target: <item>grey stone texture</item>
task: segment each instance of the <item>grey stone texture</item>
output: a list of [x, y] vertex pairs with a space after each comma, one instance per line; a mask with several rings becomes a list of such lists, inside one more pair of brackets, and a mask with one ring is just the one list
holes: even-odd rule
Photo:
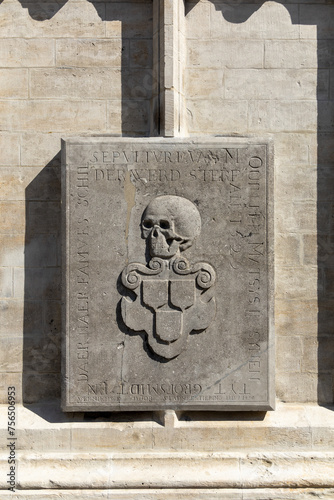
[[267, 140], [215, 138], [205, 140], [117, 139], [103, 138], [68, 139], [63, 146], [63, 329], [66, 333], [64, 371], [64, 410], [76, 410], [200, 409], [272, 409], [274, 405], [273, 264], [273, 154]]

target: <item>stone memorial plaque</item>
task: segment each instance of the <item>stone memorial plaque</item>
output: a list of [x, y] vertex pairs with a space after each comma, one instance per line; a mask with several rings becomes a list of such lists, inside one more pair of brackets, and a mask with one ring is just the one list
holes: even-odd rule
[[273, 192], [272, 157], [268, 141], [242, 138], [179, 139], [87, 138], [66, 140], [63, 144], [63, 298], [64, 305], [63, 410], [68, 411], [124, 411], [164, 409], [215, 410], [259, 410], [274, 409], [273, 273]]

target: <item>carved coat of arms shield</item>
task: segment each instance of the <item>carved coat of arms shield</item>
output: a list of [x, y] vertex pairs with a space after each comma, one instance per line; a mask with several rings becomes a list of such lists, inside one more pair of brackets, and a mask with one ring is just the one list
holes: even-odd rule
[[148, 343], [154, 353], [167, 360], [178, 356], [185, 347], [189, 333], [194, 330], [204, 330], [208, 327], [215, 315], [215, 301], [212, 291], [212, 286], [215, 281], [215, 272], [211, 265], [203, 262], [191, 265], [179, 254], [190, 246], [200, 231], [201, 222], [198, 210], [189, 200], [175, 196], [162, 196], [153, 200], [145, 209], [142, 220], [142, 233], [147, 242], [148, 248], [152, 258], [146, 266], [140, 263], [130, 263], [122, 272], [122, 282], [125, 287], [135, 292], [136, 297], [134, 301], [127, 297], [123, 297], [121, 303], [122, 316], [125, 323], [130, 329], [137, 331], [143, 330], [147, 333]]

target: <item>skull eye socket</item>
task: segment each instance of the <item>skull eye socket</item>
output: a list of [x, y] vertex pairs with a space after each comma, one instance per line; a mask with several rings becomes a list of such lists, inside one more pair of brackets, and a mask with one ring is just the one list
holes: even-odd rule
[[160, 223], [160, 227], [163, 229], [169, 229], [170, 227], [169, 221], [165, 220], [161, 220]]
[[152, 220], [147, 220], [149, 219], [143, 221], [143, 227], [146, 229], [151, 229], [153, 227], [153, 223]]

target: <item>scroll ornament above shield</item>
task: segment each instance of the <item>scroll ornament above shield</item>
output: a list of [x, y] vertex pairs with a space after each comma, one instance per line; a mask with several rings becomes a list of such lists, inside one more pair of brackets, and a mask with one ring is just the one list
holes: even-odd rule
[[135, 301], [125, 296], [121, 299], [121, 310], [124, 323], [130, 330], [146, 332], [149, 346], [154, 353], [168, 361], [176, 357], [186, 348], [189, 333], [193, 331], [204, 331], [215, 318], [216, 308], [213, 287], [216, 277], [214, 269], [210, 264], [201, 262], [190, 265], [186, 258], [180, 256], [180, 253], [191, 246], [195, 238], [199, 235], [201, 227], [201, 219], [197, 208], [193, 203], [182, 197], [168, 195], [155, 198], [145, 209], [142, 219], [142, 235], [146, 240], [151, 259], [147, 266], [140, 263], [131, 263], [124, 268], [121, 277], [123, 286], [135, 293]]

